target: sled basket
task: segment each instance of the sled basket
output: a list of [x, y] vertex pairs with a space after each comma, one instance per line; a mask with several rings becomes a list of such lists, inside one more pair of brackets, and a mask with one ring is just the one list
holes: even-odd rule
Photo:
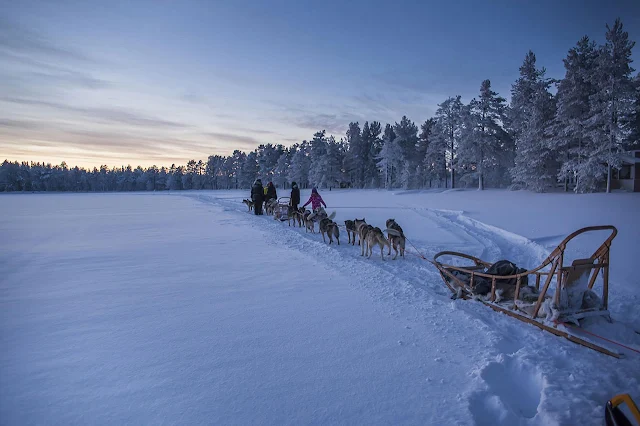
[[278, 201], [274, 215], [275, 218], [281, 221], [285, 221], [289, 219], [290, 203], [290, 197], [281, 197]]
[[[513, 265], [511, 275], [488, 273], [493, 264], [467, 254], [449, 251], [440, 252], [435, 255], [432, 262], [439, 271], [444, 283], [454, 294], [454, 298], [476, 299], [495, 310], [537, 326], [545, 330], [614, 357], [620, 357], [619, 354], [557, 328], [558, 324], [580, 326], [580, 320], [588, 317], [602, 316], [609, 320], [608, 301], [610, 246], [617, 233], [617, 229], [610, 225], [581, 228], [566, 237], [539, 266], [529, 270], [519, 269]], [[565, 251], [568, 243], [579, 235], [602, 230], [612, 232], [589, 258], [575, 260], [569, 265], [565, 263]], [[602, 286], [599, 295], [593, 289], [600, 272], [602, 276]], [[443, 258], [453, 259], [448, 263], [443, 262]]]

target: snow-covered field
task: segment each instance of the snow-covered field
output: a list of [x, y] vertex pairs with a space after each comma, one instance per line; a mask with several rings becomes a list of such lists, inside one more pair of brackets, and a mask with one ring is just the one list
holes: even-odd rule
[[[274, 424], [585, 425], [602, 423], [604, 402], [617, 393], [629, 393], [640, 403], [640, 355], [613, 359], [491, 310], [475, 301], [452, 300], [434, 267], [415, 255], [382, 263], [377, 250], [371, 259], [362, 258], [358, 247], [349, 246], [343, 229], [340, 246], [323, 244], [321, 237], [262, 216], [249, 215], [241, 201], [246, 191], [200, 191], [175, 193], [106, 194], [12, 194], [0, 196], [0, 424]], [[640, 330], [639, 226], [640, 196], [636, 194], [565, 195], [499, 191], [398, 192], [335, 191], [321, 193], [338, 222], [358, 217], [382, 228], [390, 216], [398, 221], [413, 244], [427, 257], [446, 249], [466, 252], [491, 261], [507, 258], [524, 267], [536, 266], [568, 233], [587, 225], [614, 224], [620, 231], [612, 245], [610, 307], [614, 319]], [[589, 238], [572, 248], [575, 258], [590, 254], [599, 241]], [[630, 343], [640, 349], [640, 336]]]

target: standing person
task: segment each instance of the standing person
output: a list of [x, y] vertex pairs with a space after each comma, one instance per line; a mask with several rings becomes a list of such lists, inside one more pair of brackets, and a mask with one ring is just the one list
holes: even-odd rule
[[312, 205], [312, 210], [315, 211], [319, 208], [321, 204], [323, 204], [325, 209], [327, 206], [320, 195], [315, 187], [312, 189], [312, 193], [309, 199], [302, 207], [306, 207], [310, 202]]
[[272, 199], [277, 199], [277, 194], [275, 186], [274, 186], [273, 182], [269, 182], [267, 186], [267, 190], [265, 199], [265, 203], [271, 200]]
[[264, 198], [263, 188], [261, 180], [257, 179], [254, 184], [251, 190], [251, 200], [255, 203], [254, 208], [255, 215], [262, 215], [262, 205]]
[[292, 182], [292, 187], [290, 197], [290, 203], [295, 212], [298, 210], [298, 206], [300, 202], [300, 191], [295, 181]]

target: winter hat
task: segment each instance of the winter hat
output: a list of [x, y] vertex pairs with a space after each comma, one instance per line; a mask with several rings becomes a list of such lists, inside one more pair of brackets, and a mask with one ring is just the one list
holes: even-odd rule
[[261, 179], [256, 179], [255, 183], [258, 183], [262, 184], [262, 183]]
[[313, 188], [312, 189], [312, 193], [317, 193], [317, 189], [315, 187]]
[[292, 187], [297, 186], [297, 184], [294, 180], [292, 183]]

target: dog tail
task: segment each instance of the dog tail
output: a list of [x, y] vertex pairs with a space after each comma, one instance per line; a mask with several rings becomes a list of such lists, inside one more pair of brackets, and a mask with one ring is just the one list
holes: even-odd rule
[[386, 229], [385, 231], [389, 234], [391, 235], [400, 237], [404, 235], [403, 234], [396, 230], [392, 229]]
[[333, 212], [327, 217], [332, 220], [335, 218], [336, 214], [335, 210], [334, 212]]

